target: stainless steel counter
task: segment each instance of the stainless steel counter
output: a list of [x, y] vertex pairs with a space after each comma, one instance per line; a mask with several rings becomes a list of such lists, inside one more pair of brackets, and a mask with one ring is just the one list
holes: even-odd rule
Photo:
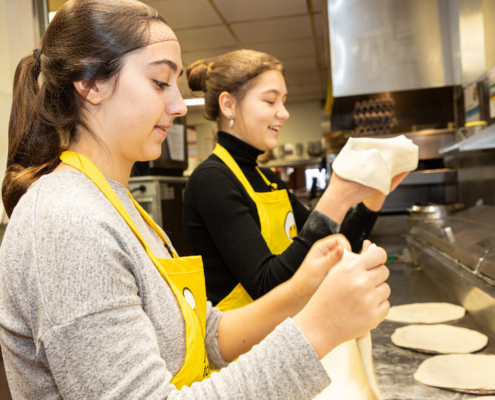
[[[422, 361], [432, 356], [400, 348], [393, 345], [390, 338], [396, 328], [407, 325], [399, 323], [384, 321], [376, 330], [372, 331], [374, 364], [379, 382], [386, 400], [420, 400], [424, 399], [433, 400], [447, 399], [454, 400], [483, 399], [483, 397], [470, 395], [429, 387], [416, 382], [413, 376]], [[392, 290], [390, 300], [391, 306], [421, 302], [449, 302], [455, 304], [459, 304], [452, 296], [444, 292], [427, 277], [424, 272], [408, 264], [390, 261], [386, 263], [391, 272], [388, 282]], [[476, 324], [468, 313], [464, 318], [452, 325], [464, 327], [488, 334]], [[489, 342], [487, 347], [478, 353], [482, 354], [495, 354], [495, 340], [489, 336]]]

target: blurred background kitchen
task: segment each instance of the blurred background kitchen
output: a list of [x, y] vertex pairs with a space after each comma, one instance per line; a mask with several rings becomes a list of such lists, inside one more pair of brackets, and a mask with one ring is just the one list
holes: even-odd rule
[[[422, 300], [433, 298], [439, 289], [468, 309], [473, 319], [488, 335], [495, 336], [495, 0], [159, 0], [144, 1], [159, 11], [173, 28], [181, 44], [184, 69], [194, 61], [239, 49], [253, 49], [274, 55], [284, 63], [289, 94], [286, 104], [291, 118], [283, 124], [277, 149], [261, 156], [260, 163], [275, 170], [301, 200], [310, 207], [325, 188], [332, 171], [332, 162], [349, 137], [388, 137], [403, 133], [419, 146], [420, 166], [388, 197], [371, 237], [373, 241], [387, 250], [390, 259], [397, 261], [397, 287], [404, 287], [414, 297], [414, 284], [405, 278], [407, 262], [420, 267], [419, 287], [431, 287], [432, 293], [417, 295]], [[200, 93], [191, 93], [183, 76], [179, 88], [188, 106], [188, 113], [171, 127], [160, 160], [138, 164], [129, 188], [135, 197], [171, 237], [180, 254], [187, 255], [191, 252], [182, 229], [182, 198], [187, 178], [197, 165], [206, 159], [214, 148], [216, 125], [202, 116], [203, 104]], [[0, 179], [4, 176], [7, 151], [7, 135], [14, 71], [20, 59], [35, 48], [49, 21], [65, 0], [0, 0]], [[400, 391], [398, 383], [380, 377], [383, 390]], [[0, 399], [10, 399], [5, 381], [0, 376]], [[0, 207], [0, 238], [9, 223]], [[439, 398], [432, 392], [425, 392], [432, 398]]]

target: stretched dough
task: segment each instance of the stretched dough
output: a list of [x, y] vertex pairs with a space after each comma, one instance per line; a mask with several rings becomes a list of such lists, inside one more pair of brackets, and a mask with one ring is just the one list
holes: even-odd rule
[[403, 327], [397, 329], [391, 337], [392, 342], [398, 346], [422, 351], [447, 354], [456, 353], [471, 353], [482, 349], [488, 344], [488, 337], [476, 331], [464, 328], [441, 324], [439, 325], [411, 325]]
[[417, 323], [436, 324], [451, 321], [460, 320], [465, 314], [465, 309], [462, 307], [448, 303], [416, 303], [412, 304], [391, 307], [385, 320], [406, 323]]
[[359, 183], [378, 190], [384, 194], [389, 195], [391, 182], [393, 177], [404, 172], [415, 170], [418, 165], [418, 146], [408, 139], [403, 135], [389, 139], [359, 138], [350, 138], [333, 163], [332, 167], [339, 177]]
[[417, 381], [426, 385], [455, 390], [473, 390], [489, 392], [495, 391], [495, 355], [488, 355], [457, 354], [453, 355], [443, 355], [431, 357], [423, 362], [419, 367], [414, 377]]
[[[337, 347], [321, 360], [324, 367], [333, 382], [321, 393], [314, 400], [384, 400], [378, 384], [374, 370], [372, 355], [372, 345], [370, 332], [357, 339], [346, 342]], [[341, 260], [334, 268], [340, 268], [357, 257], [359, 256], [344, 249], [344, 254]]]

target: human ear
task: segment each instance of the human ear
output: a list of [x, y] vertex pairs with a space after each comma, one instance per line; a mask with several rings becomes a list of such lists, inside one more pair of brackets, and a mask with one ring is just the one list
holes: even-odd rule
[[84, 81], [77, 81], [73, 83], [75, 88], [81, 97], [82, 97], [87, 101], [93, 105], [98, 105], [101, 103], [102, 99], [99, 86], [96, 82]]
[[236, 99], [230, 94], [227, 92], [222, 92], [219, 97], [219, 106], [222, 114], [225, 119], [229, 119], [230, 121], [231, 117], [230, 114], [235, 117], [235, 110], [237, 103]]

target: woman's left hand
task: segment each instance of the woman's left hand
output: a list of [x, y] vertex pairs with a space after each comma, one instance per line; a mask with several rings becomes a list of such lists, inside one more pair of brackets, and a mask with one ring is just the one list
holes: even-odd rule
[[344, 250], [352, 251], [348, 241], [342, 234], [335, 234], [327, 237], [315, 243], [310, 250], [298, 270], [288, 282], [293, 299], [302, 305], [306, 304], [316, 291], [323, 281], [330, 270], [341, 260]]
[[[365, 200], [363, 202], [367, 208], [372, 211], [379, 212], [387, 196], [375, 189], [375, 192]], [[393, 177], [390, 188], [390, 192], [394, 191], [410, 172], [404, 172]]]

